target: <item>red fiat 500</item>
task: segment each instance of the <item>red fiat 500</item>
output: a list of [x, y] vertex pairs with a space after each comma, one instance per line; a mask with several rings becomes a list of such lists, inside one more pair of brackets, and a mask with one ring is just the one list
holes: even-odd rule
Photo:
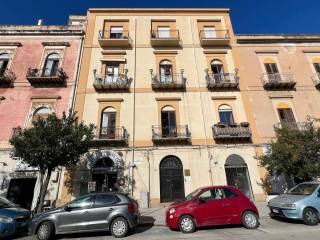
[[189, 194], [183, 201], [174, 203], [167, 208], [166, 213], [166, 218], [167, 226], [173, 229], [179, 229], [184, 233], [189, 233], [194, 232], [197, 227], [200, 227], [216, 225], [240, 224], [249, 229], [256, 229], [259, 225], [259, 216], [258, 211], [254, 203], [235, 187], [227, 186], [214, 186], [210, 187], [200, 188]]

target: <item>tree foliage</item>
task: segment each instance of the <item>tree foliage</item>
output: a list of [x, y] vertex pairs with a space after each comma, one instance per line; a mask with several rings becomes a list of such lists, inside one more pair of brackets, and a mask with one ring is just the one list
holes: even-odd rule
[[12, 157], [20, 159], [31, 167], [38, 168], [42, 176], [47, 175], [41, 187], [40, 197], [38, 211], [42, 209], [43, 202], [50, 178], [52, 172], [59, 167], [69, 167], [75, 164], [80, 160], [81, 156], [89, 150], [90, 142], [94, 136], [94, 126], [92, 125], [87, 126], [82, 122], [78, 122], [78, 119], [74, 113], [71, 113], [67, 116], [64, 112], [61, 118], [57, 117], [55, 113], [49, 115], [47, 119], [39, 118], [33, 123], [33, 127], [25, 129], [17, 128], [10, 141], [11, 145], [13, 145]]
[[294, 178], [296, 182], [309, 181], [320, 176], [320, 129], [311, 122], [308, 122], [301, 126], [294, 128], [290, 127], [276, 128], [276, 132], [277, 140], [272, 142], [266, 154], [260, 158], [260, 164], [266, 168], [270, 175], [282, 175]]

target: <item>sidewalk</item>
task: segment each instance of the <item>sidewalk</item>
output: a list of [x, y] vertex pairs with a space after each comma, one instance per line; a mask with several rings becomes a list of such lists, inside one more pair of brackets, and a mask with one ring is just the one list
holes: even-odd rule
[[[144, 225], [164, 226], [166, 225], [165, 220], [165, 207], [161, 207], [157, 208], [154, 208], [140, 209], [141, 215], [141, 224]], [[258, 202], [256, 203], [255, 203], [257, 207], [259, 212], [260, 218], [264, 218], [268, 217], [269, 210], [265, 202]]]

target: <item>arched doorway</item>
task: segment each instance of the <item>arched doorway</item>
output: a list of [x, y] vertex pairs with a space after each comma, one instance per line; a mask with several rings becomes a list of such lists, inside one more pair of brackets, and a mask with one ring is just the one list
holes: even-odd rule
[[251, 183], [247, 165], [243, 158], [241, 156], [234, 154], [232, 154], [226, 159], [225, 168], [227, 183], [230, 186], [235, 186], [239, 188], [246, 196], [252, 199], [253, 199]]
[[178, 158], [174, 156], [166, 156], [160, 163], [160, 198], [161, 202], [172, 202], [183, 199], [185, 197], [184, 186], [183, 166], [181, 160]]

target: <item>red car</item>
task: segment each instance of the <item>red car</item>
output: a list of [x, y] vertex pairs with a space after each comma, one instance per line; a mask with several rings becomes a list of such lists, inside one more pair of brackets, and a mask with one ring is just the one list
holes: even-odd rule
[[166, 222], [168, 227], [172, 229], [179, 229], [184, 233], [190, 233], [194, 232], [196, 228], [200, 227], [217, 225], [238, 224], [242, 224], [245, 228], [254, 229], [259, 226], [259, 216], [258, 211], [254, 203], [235, 187], [227, 186], [212, 186], [210, 187], [200, 188], [189, 194], [183, 201], [174, 203], [167, 208], [166, 213]]

